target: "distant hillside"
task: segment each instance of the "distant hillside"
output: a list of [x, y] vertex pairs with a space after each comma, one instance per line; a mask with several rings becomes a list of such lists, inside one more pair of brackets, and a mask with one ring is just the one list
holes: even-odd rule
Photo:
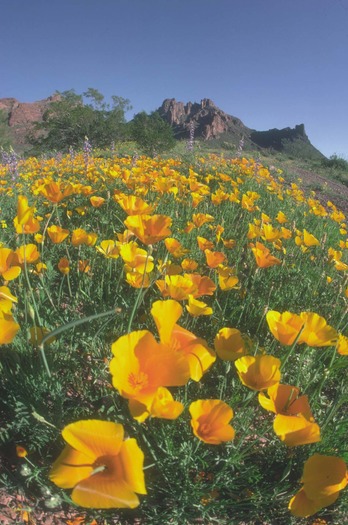
[[[274, 129], [266, 131], [257, 131], [245, 126], [241, 120], [236, 117], [229, 115], [219, 108], [209, 99], [204, 99], [199, 103], [189, 103], [178, 102], [174, 99], [166, 99], [157, 110], [162, 118], [172, 126], [176, 139], [188, 139], [193, 128], [195, 139], [216, 141], [237, 147], [242, 139], [244, 149], [265, 149], [273, 151], [280, 151], [286, 154], [306, 158], [320, 159], [324, 157], [311, 143], [307, 135], [303, 124], [298, 125], [294, 128]], [[4, 112], [6, 121], [15, 149], [21, 152], [29, 147], [27, 135], [34, 123], [42, 121], [43, 115], [50, 103], [59, 99], [59, 95], [54, 95], [42, 100], [31, 103], [23, 103], [13, 98], [6, 98], [0, 99], [0, 109]]]

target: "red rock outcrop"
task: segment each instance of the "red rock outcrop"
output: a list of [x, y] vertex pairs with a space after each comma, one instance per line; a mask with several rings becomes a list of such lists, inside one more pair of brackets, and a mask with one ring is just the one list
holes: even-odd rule
[[237, 118], [227, 114], [216, 106], [210, 99], [204, 99], [199, 103], [188, 103], [178, 102], [174, 99], [166, 99], [158, 110], [161, 117], [169, 123], [174, 129], [176, 138], [186, 138], [189, 136], [190, 128], [193, 124], [195, 131], [195, 136], [207, 139], [217, 138], [220, 134], [233, 132], [239, 139], [250, 136], [250, 130]]
[[35, 122], [41, 121], [44, 113], [51, 102], [59, 100], [59, 95], [54, 95], [42, 100], [31, 103], [24, 103], [20, 102], [14, 98], [4, 98], [0, 99], [0, 109], [5, 113], [7, 122], [16, 147], [22, 149], [28, 144], [27, 135], [30, 129]]

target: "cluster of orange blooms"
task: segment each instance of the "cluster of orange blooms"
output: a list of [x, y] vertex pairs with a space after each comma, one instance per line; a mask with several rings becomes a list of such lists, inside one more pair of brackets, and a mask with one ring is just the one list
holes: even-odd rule
[[[193, 317], [213, 315], [213, 309], [199, 298], [213, 296], [218, 287], [222, 292], [241, 289], [236, 267], [228, 263], [228, 253], [237, 245], [235, 240], [224, 236], [226, 224], [216, 224], [214, 216], [203, 212], [192, 213], [184, 228], [173, 235], [174, 217], [154, 213], [161, 200], [166, 198], [195, 209], [209, 203], [216, 207], [224, 203], [239, 207], [242, 213], [261, 213], [249, 223], [246, 248], [253, 256], [258, 269], [287, 264], [270, 251], [286, 256], [288, 243], [293, 239], [302, 252], [314, 257], [320, 241], [306, 229], [297, 229], [281, 210], [275, 218], [277, 225], [272, 224], [272, 219], [258, 207], [260, 196], [256, 191], [242, 191], [244, 180], [251, 177], [282, 201], [286, 194], [299, 203], [306, 202], [310, 214], [326, 218], [338, 224], [342, 239], [337, 247], [328, 249], [328, 263], [340, 272], [348, 271], [348, 266], [343, 260], [348, 241], [344, 215], [331, 203], [325, 209], [313, 196], [308, 200], [295, 183], [285, 190], [283, 177], [275, 177], [264, 167], [246, 159], [221, 160], [204, 178], [190, 168], [187, 176], [181, 174], [179, 161], [141, 159], [131, 167], [129, 158], [110, 162], [97, 158], [87, 166], [66, 156], [59, 165], [52, 159], [43, 166], [34, 158], [23, 164], [23, 180], [17, 182], [17, 214], [13, 222], [17, 236], [33, 235], [34, 243], [23, 244], [16, 250], [0, 246], [0, 273], [6, 284], [0, 288], [0, 344], [10, 344], [20, 329], [12, 314], [13, 303], [18, 302], [6, 285], [29, 268], [36, 274], [44, 273], [46, 266], [40, 259], [48, 237], [53, 244], [67, 243], [77, 249], [83, 244], [108, 260], [122, 258], [125, 280], [130, 286], [142, 290], [155, 284], [163, 299], [152, 303], [151, 315], [157, 327], [158, 339], [148, 330], [132, 331], [113, 342], [110, 369], [114, 388], [128, 401], [130, 413], [139, 423], [151, 418], [177, 419], [185, 406], [174, 398], [169, 388], [186, 385], [190, 380], [199, 381], [218, 357], [233, 362], [242, 385], [259, 392], [258, 399], [262, 408], [275, 413], [274, 432], [289, 447], [314, 443], [320, 440], [320, 428], [314, 420], [307, 396], [301, 395], [298, 387], [281, 383], [281, 361], [276, 357], [262, 353], [251, 355], [252, 343], [235, 328], [223, 327], [217, 332], [212, 350], [205, 340], [177, 324], [184, 311], [179, 301], [186, 301], [186, 311]], [[138, 494], [146, 494], [143, 467], [144, 456], [135, 439], [124, 440], [123, 425], [103, 421], [85, 420], [70, 424], [62, 431], [67, 446], [51, 468], [50, 479], [60, 487], [73, 489], [72, 498], [77, 505], [102, 508], [123, 507], [135, 508], [139, 503]], [[302, 490], [290, 501], [290, 510], [297, 516], [308, 516], [334, 501], [347, 482], [346, 466], [341, 458], [329, 458], [336, 464], [329, 468], [327, 456], [314, 455], [305, 465]], [[313, 312], [294, 313], [269, 311], [266, 317], [270, 331], [282, 345], [306, 344], [311, 347], [335, 346], [340, 355], [348, 355], [348, 338], [327, 324], [324, 318]], [[230, 422], [233, 417], [233, 409], [219, 399], [198, 399], [190, 404], [191, 425], [195, 437], [208, 444], [217, 445], [233, 439], [235, 432]], [[59, 205], [70, 217], [109, 205], [115, 205], [115, 212], [125, 211], [124, 230], [109, 239], [101, 238], [96, 232], [78, 228], [71, 231], [51, 222]], [[210, 229], [210, 239], [197, 235], [197, 248], [202, 255], [203, 263], [190, 256], [191, 249], [185, 247], [174, 235], [186, 236], [204, 225]], [[23, 192], [28, 187], [35, 198], [53, 209], [44, 217], [40, 217]], [[67, 277], [73, 266], [68, 253], [55, 263], [60, 273]], [[66, 203], [74, 196], [89, 198], [89, 205], [68, 209]], [[155, 259], [155, 245], [163, 241], [166, 251], [165, 260]], [[90, 260], [78, 260], [78, 271], [92, 274]], [[6, 188], [5, 171], [2, 167], [1, 192], [11, 195], [13, 188]], [[231, 167], [238, 171], [235, 179], [223, 172]], [[116, 181], [120, 186], [110, 194], [109, 185]], [[72, 181], [65, 181], [63, 173], [72, 173]], [[211, 192], [210, 183], [217, 189]]]

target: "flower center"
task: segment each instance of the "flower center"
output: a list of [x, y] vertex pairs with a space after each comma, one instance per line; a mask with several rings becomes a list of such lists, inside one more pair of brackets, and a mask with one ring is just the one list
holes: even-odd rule
[[139, 371], [141, 372], [135, 373], [130, 373], [128, 377], [128, 382], [129, 384], [135, 392], [138, 392], [144, 389], [148, 384], [148, 376], [146, 373]]

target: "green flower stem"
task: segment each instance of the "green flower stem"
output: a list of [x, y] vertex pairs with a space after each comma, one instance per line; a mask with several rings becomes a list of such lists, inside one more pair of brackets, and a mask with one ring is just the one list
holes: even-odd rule
[[80, 319], [75, 320], [68, 323], [48, 333], [42, 340], [41, 345], [44, 345], [47, 340], [59, 335], [65, 331], [87, 322], [93, 321], [93, 320], [111, 315], [116, 315], [117, 311], [113, 309], [106, 312], [96, 314]]
[[283, 370], [284, 367], [288, 360], [292, 354], [296, 346], [302, 332], [304, 328], [304, 326], [303, 326], [297, 336], [293, 344], [287, 354], [284, 360], [282, 361], [280, 369]]
[[65, 331], [87, 322], [93, 321], [93, 320], [107, 316], [116, 314], [116, 310], [113, 309], [106, 312], [95, 314], [91, 316], [85, 317], [85, 318], [72, 321], [48, 333], [42, 340], [41, 344], [39, 345], [39, 349], [41, 353], [48, 376], [51, 377], [51, 373], [49, 369], [44, 350], [44, 345], [49, 338], [55, 337], [59, 335]]
[[148, 250], [147, 255], [145, 262], [144, 271], [143, 276], [142, 283], [135, 301], [130, 317], [127, 329], [127, 333], [131, 333], [131, 328], [134, 318], [136, 312], [145, 294], [143, 286], [143, 284], [145, 280], [146, 273], [146, 269], [149, 257], [152, 252], [152, 246], [150, 245]]

